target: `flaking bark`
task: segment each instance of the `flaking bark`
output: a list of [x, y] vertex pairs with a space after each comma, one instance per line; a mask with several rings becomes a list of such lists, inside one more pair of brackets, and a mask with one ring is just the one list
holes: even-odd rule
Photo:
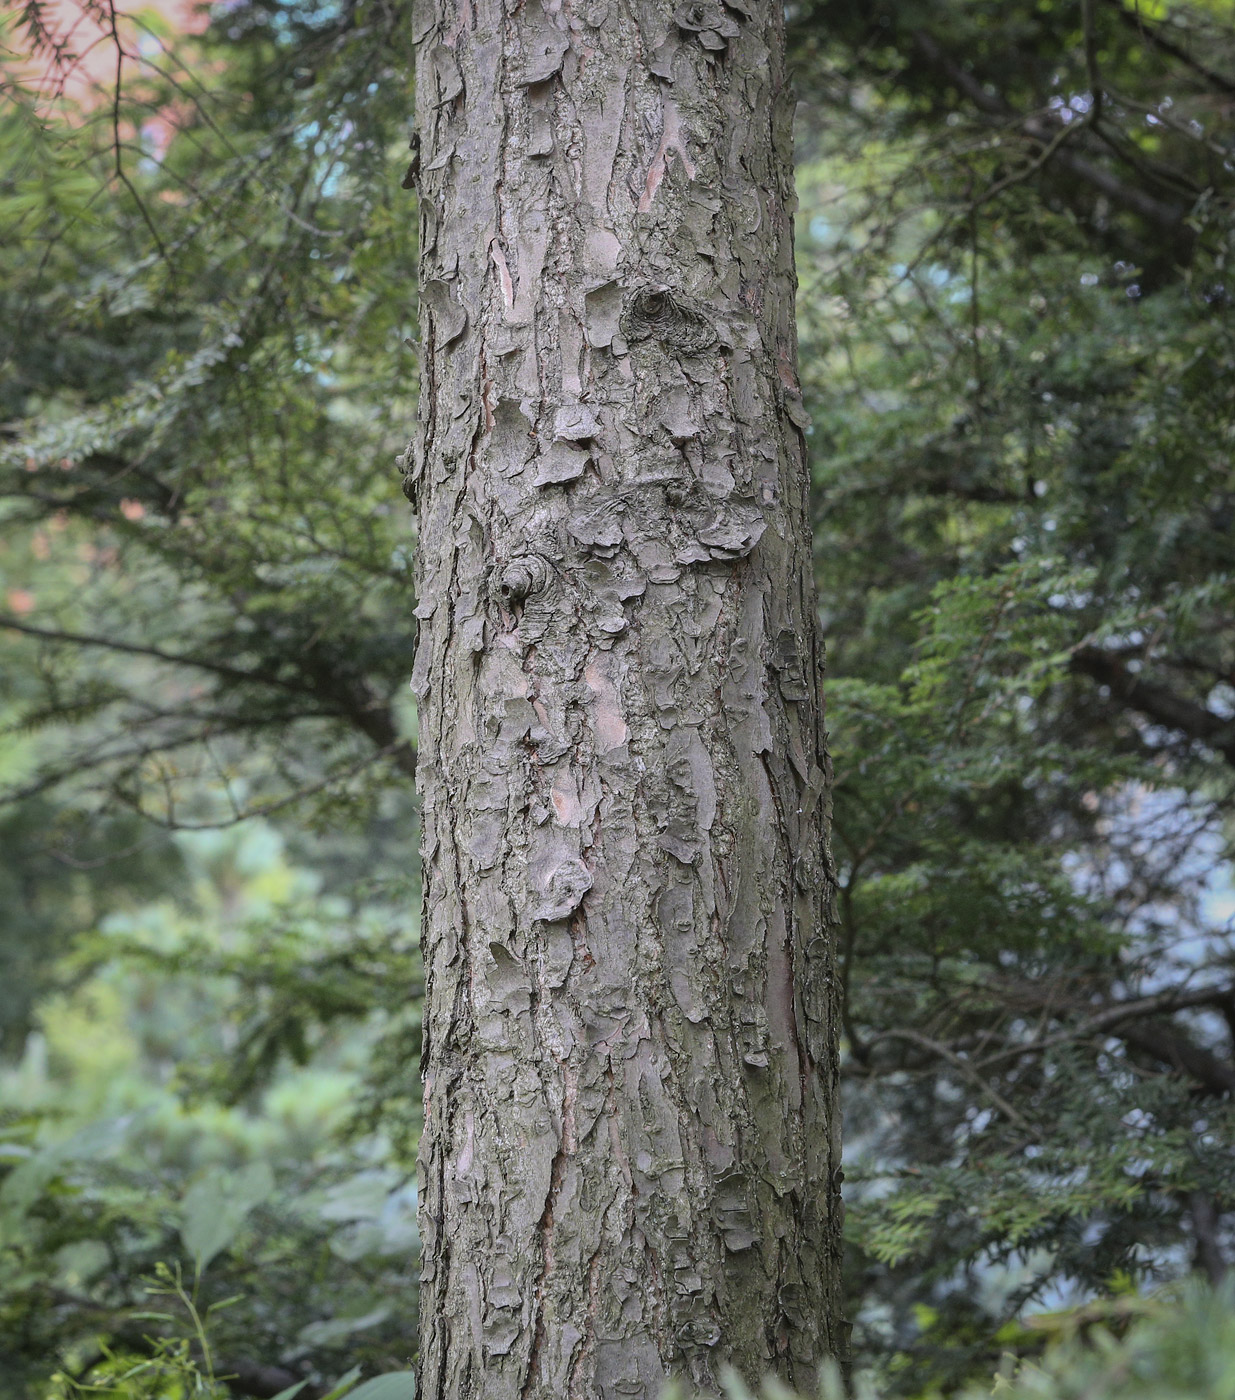
[[791, 123], [779, 8], [765, 0], [562, 4], [424, 0], [416, 13], [418, 180], [421, 219], [423, 360], [419, 434], [404, 464], [419, 526], [419, 781], [423, 803], [425, 1011], [420, 1385], [423, 1400], [654, 1399], [671, 1372], [713, 1391], [722, 1365], [807, 1382], [838, 1341], [839, 1147], [834, 1026], [832, 872], [825, 838], [828, 793], [793, 306]]

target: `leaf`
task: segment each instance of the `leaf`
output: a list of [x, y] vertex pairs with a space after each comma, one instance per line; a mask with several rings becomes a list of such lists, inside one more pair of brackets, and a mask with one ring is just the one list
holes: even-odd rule
[[324, 1400], [341, 1400], [348, 1390], [362, 1374], [362, 1368], [358, 1366], [350, 1370], [324, 1398]]
[[266, 1162], [255, 1162], [235, 1173], [216, 1168], [192, 1186], [184, 1196], [181, 1235], [186, 1248], [193, 1257], [199, 1273], [232, 1242], [250, 1211], [273, 1193], [275, 1183], [272, 1170]]
[[11, 1217], [19, 1217], [27, 1211], [68, 1163], [80, 1161], [91, 1161], [102, 1157], [123, 1141], [128, 1131], [139, 1119], [139, 1115], [128, 1115], [121, 1118], [90, 1124], [65, 1141], [49, 1145], [30, 1155], [6, 1176], [0, 1188], [0, 1205]]
[[293, 1400], [297, 1396], [307, 1383], [307, 1380], [302, 1380], [278, 1393], [272, 1400]]
[[298, 1336], [299, 1341], [309, 1346], [329, 1346], [349, 1336], [353, 1333], [379, 1324], [391, 1315], [393, 1308], [391, 1304], [386, 1303], [363, 1315], [338, 1317], [312, 1323], [302, 1328]]
[[347, 1400], [415, 1400], [416, 1390], [415, 1374], [412, 1370], [394, 1373], [389, 1373], [372, 1379], [364, 1383], [348, 1395]]
[[382, 1212], [391, 1193], [390, 1174], [378, 1171], [364, 1171], [330, 1189], [319, 1212], [322, 1220], [346, 1222], [377, 1218]]

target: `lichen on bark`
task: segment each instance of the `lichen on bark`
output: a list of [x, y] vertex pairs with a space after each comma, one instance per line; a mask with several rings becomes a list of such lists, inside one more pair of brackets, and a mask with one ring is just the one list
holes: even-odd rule
[[417, 116], [423, 345], [419, 432], [403, 463], [417, 500], [420, 643], [412, 682], [418, 698], [426, 978], [420, 1387], [425, 1400], [654, 1399], [670, 1372], [715, 1391], [723, 1364], [805, 1383], [838, 1342], [839, 1156], [827, 781], [793, 304], [791, 125], [779, 8], [762, 0], [729, 4], [417, 0]]

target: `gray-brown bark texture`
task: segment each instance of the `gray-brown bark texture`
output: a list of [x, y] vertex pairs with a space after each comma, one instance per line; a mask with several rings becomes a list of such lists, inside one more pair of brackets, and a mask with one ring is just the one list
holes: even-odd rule
[[793, 306], [791, 123], [778, 4], [767, 1], [425, 0], [416, 17], [423, 352], [420, 433], [403, 465], [418, 512], [420, 645], [412, 684], [419, 697], [426, 977], [421, 1390], [424, 1400], [654, 1399], [671, 1372], [713, 1391], [723, 1365], [805, 1381], [837, 1342], [840, 1220], [827, 782]]

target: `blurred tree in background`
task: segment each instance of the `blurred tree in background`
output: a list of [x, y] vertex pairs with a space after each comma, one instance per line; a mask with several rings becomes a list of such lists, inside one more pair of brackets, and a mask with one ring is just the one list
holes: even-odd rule
[[1235, 471], [1235, 346], [1229, 304], [1235, 15], [1226, 4], [816, 4], [799, 19], [805, 90], [821, 93], [804, 121], [802, 322], [816, 418], [819, 570], [828, 619], [837, 780], [836, 840], [844, 887], [849, 1053], [847, 1124], [858, 1351], [884, 1367], [894, 1394], [953, 1387], [1026, 1309], [1148, 1285], [1196, 1266], [1216, 1281], [1227, 1269], [1234, 1191], [1230, 806], [1235, 757]]
[[[60, 1400], [88, 1381], [121, 1398], [211, 1393], [324, 1395], [344, 1376], [405, 1370], [414, 1352], [417, 995], [414, 850], [411, 535], [393, 463], [411, 428], [416, 390], [414, 196], [399, 189], [409, 132], [410, 18], [406, 4], [220, 4], [194, 22], [30, 2], [6, 19], [0, 145], [0, 1168], [0, 1373], [19, 1400]], [[886, 1396], [952, 1395], [994, 1373], [1002, 1350], [1037, 1356], [1042, 1312], [1135, 1298], [1195, 1268], [1217, 1283], [1235, 1246], [1235, 901], [1230, 872], [1235, 751], [1235, 336], [1231, 310], [1235, 12], [1226, 0], [819, 1], [791, 8], [799, 91], [799, 313], [817, 489], [817, 564], [827, 632], [845, 950], [850, 1283], [856, 1364]], [[1047, 1367], [1034, 1395], [1085, 1393]], [[91, 45], [110, 56], [96, 87], [84, 80]]]
[[214, 1372], [243, 1394], [272, 1395], [302, 1377], [310, 1400], [357, 1364], [368, 1374], [404, 1370], [414, 1352], [416, 1072], [418, 997], [411, 793], [414, 721], [401, 700], [414, 638], [406, 516], [390, 463], [413, 412], [414, 213], [390, 170], [407, 108], [407, 17], [375, 5], [361, 13], [240, 4], [197, 35], [174, 34], [156, 12], [118, 19], [88, 8], [69, 44], [86, 53], [94, 15], [123, 83], [95, 92], [62, 50], [63, 13], [31, 5], [11, 26], [0, 188], [3, 258], [2, 658], [4, 845], [5, 1070], [0, 1227], [0, 1365], [7, 1395], [60, 1395], [71, 1380], [99, 1382], [168, 1347], [117, 1394], [179, 1394], [178, 1343], [203, 1365], [185, 1304], [154, 1271], [176, 1269], [201, 1310], [237, 1299], [210, 1317]]

